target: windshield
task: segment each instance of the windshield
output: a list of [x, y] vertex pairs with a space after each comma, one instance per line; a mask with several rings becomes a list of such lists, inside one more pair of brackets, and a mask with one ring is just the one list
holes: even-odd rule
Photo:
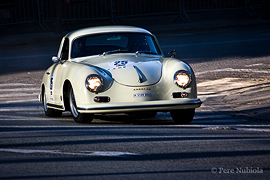
[[85, 36], [78, 38], [73, 41], [72, 46], [71, 57], [74, 58], [95, 55], [102, 54], [104, 55], [110, 53], [134, 53], [139, 54], [137, 53], [156, 54], [160, 56], [161, 52], [155, 40], [152, 36], [146, 34], [126, 33], [105, 33], [107, 34], [102, 34], [87, 36]]

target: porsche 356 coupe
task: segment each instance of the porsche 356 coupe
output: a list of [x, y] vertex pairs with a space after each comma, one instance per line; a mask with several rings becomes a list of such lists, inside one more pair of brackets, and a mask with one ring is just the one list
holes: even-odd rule
[[42, 80], [39, 100], [43, 103], [45, 114], [50, 117], [55, 116], [61, 116], [63, 111], [70, 111], [75, 121], [79, 123], [92, 122], [94, 114], [120, 113], [143, 112], [151, 113], [153, 116], [158, 112], [170, 112], [173, 121], [178, 124], [186, 124], [191, 122], [194, 116], [195, 108], [200, 107], [201, 101], [197, 97], [197, 91], [195, 75], [191, 67], [186, 63], [178, 59], [174, 58], [174, 51], [171, 52], [171, 57], [165, 57], [161, 49], [155, 36], [147, 30], [141, 28], [126, 26], [104, 26], [81, 29], [71, 32], [64, 36], [59, 48], [58, 55], [52, 58], [53, 65], [46, 70]]

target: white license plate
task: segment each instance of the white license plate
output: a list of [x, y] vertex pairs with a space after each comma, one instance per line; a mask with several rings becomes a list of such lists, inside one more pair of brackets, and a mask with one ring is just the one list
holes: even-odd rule
[[134, 93], [134, 98], [143, 97], [151, 97], [151, 93], [136, 93], [135, 95]]

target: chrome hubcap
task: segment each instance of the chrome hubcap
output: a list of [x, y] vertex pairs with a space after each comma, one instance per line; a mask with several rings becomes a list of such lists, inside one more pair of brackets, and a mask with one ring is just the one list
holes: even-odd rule
[[44, 91], [43, 96], [43, 105], [44, 111], [47, 111], [48, 110], [46, 102], [46, 96]]
[[73, 93], [73, 91], [71, 88], [70, 93], [70, 106], [71, 112], [74, 117], [77, 117], [78, 116], [77, 105], [76, 107], [75, 97]]

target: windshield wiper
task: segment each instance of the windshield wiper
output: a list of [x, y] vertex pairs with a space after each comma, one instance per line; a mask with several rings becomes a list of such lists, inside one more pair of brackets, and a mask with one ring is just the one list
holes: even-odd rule
[[157, 55], [158, 54], [150, 51], [136, 51], [135, 53], [136, 55], [141, 54], [153, 54]]
[[115, 49], [117, 50], [114, 50], [103, 52], [103, 56], [105, 56], [107, 54], [117, 53], [128, 52], [127, 50]]

